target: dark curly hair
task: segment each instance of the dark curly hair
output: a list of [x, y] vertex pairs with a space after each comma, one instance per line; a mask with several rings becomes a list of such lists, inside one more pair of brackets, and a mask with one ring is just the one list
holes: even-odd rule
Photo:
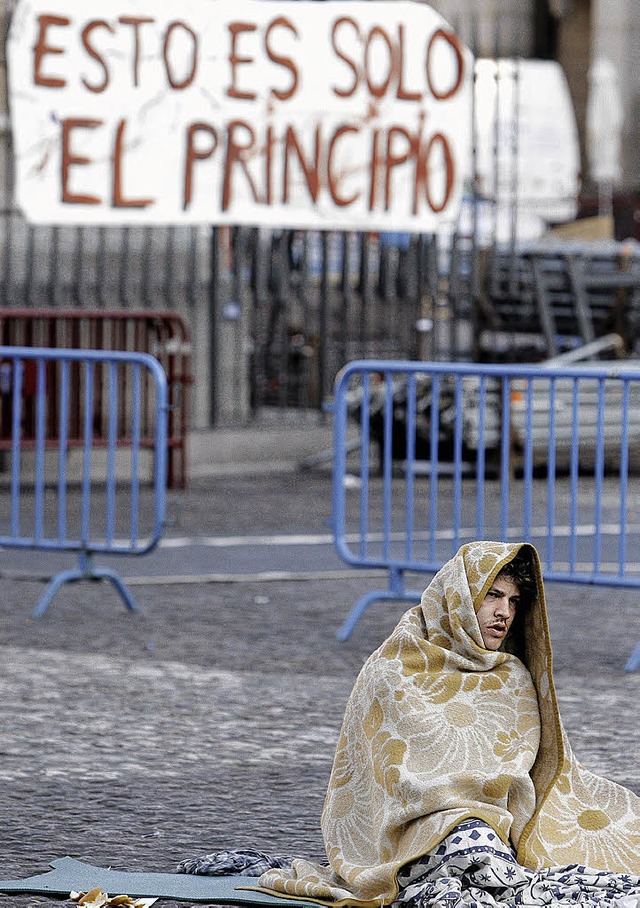
[[536, 573], [532, 556], [528, 547], [522, 547], [511, 561], [500, 570], [497, 576], [508, 577], [517, 585], [520, 595], [520, 603], [517, 608], [515, 617], [508, 634], [501, 648], [519, 657], [526, 664], [527, 664], [525, 630], [526, 618], [530, 608], [538, 592]]
[[511, 561], [500, 570], [497, 576], [507, 577], [511, 579], [518, 587], [521, 598], [522, 604], [525, 608], [529, 607], [533, 601], [537, 593], [537, 582], [532, 557], [527, 548], [523, 547], [518, 552]]

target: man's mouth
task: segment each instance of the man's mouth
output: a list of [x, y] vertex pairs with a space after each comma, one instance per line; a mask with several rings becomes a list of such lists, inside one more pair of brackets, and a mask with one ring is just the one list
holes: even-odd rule
[[488, 629], [496, 633], [503, 635], [506, 633], [506, 625], [490, 625]]

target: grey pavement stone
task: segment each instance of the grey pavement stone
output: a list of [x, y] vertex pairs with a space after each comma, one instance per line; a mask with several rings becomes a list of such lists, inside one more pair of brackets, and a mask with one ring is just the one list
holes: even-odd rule
[[[345, 701], [362, 662], [393, 627], [406, 605], [399, 603], [373, 605], [347, 643], [337, 643], [335, 633], [355, 598], [379, 584], [374, 578], [349, 576], [305, 581], [140, 585], [135, 591], [142, 612], [129, 614], [108, 585], [78, 582], [59, 593], [43, 620], [31, 620], [31, 608], [43, 589], [41, 583], [4, 577], [0, 607], [0, 877], [23, 877], [46, 870], [49, 860], [66, 854], [117, 869], [172, 871], [181, 859], [228, 847], [256, 846], [268, 851], [323, 857], [319, 818]], [[637, 591], [553, 584], [548, 587], [556, 682], [564, 722], [578, 758], [589, 768], [640, 792], [640, 674], [621, 670], [632, 644], [640, 637], [640, 611]], [[207, 478], [195, 483], [183, 501], [176, 534], [320, 532], [330, 512], [329, 478], [318, 473], [305, 476]], [[52, 901], [26, 895], [0, 897], [1, 906], [27, 908]], [[4, 552], [1, 567], [10, 569], [10, 553]], [[425, 586], [428, 576], [410, 583]]]

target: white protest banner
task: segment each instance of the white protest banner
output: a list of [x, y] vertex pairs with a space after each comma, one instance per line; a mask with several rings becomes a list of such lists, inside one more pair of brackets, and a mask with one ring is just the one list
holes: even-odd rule
[[402, 0], [393, 3], [364, 0], [341, 2], [233, 0], [104, 0], [98, 5], [81, 0], [20, 0], [12, 19], [8, 44], [10, 109], [14, 144], [17, 203], [33, 223], [122, 224], [249, 224], [307, 228], [429, 231], [457, 215], [469, 152], [473, 59], [446, 22], [426, 4]]

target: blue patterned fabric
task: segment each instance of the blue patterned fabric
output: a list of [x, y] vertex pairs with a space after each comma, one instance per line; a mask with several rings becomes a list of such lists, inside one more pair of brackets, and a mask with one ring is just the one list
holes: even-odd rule
[[291, 867], [292, 859], [287, 857], [271, 856], [254, 849], [247, 849], [236, 851], [223, 850], [192, 859], [187, 859], [179, 863], [175, 872], [215, 876], [238, 875], [257, 877], [269, 869], [287, 867]]
[[471, 819], [456, 826], [436, 849], [401, 870], [398, 879], [401, 891], [392, 908], [508, 908], [519, 906], [578, 906], [582, 908], [640, 908], [640, 876], [633, 874], [602, 872], [578, 865], [534, 871], [519, 865], [511, 848], [505, 845], [493, 829], [481, 820]]

